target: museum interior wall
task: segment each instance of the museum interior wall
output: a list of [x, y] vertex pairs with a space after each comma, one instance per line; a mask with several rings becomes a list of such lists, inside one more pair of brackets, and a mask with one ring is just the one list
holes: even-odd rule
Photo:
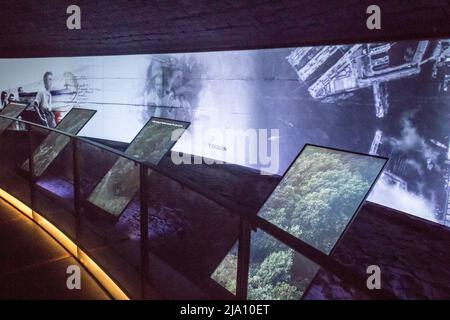
[[[28, 20], [17, 30], [13, 14], [0, 20], [10, 39], [0, 43], [0, 92], [0, 187], [58, 228], [115, 281], [129, 298], [148, 299], [405, 299], [440, 299], [449, 295], [450, 174], [450, 45], [443, 22], [448, 20], [448, 9], [439, 9], [439, 0], [426, 7], [413, 3], [409, 13], [391, 24], [396, 33], [381, 32], [364, 38], [349, 21], [340, 25], [341, 40], [323, 21], [345, 20], [359, 11], [359, 3], [325, 8], [321, 0], [307, 8], [292, 2], [267, 3], [256, 10], [252, 4], [238, 5], [230, 1], [175, 10], [172, 3], [152, 8], [144, 2], [131, 2], [119, 11], [136, 12], [131, 19], [122, 19], [110, 34], [118, 6], [106, 8], [86, 0], [87, 16], [102, 22], [96, 29], [89, 24], [69, 40], [43, 23], [41, 37], [30, 38]], [[373, 293], [365, 287], [366, 267], [375, 263], [383, 268], [385, 283], [382, 290]], [[170, 29], [160, 27], [161, 21], [143, 16], [151, 10], [170, 13]], [[59, 3], [54, 8], [44, 7], [45, 16], [58, 18]], [[33, 9], [24, 3], [21, 8], [10, 6], [26, 15]], [[155, 32], [141, 32], [139, 25], [145, 21]], [[394, 2], [386, 9], [393, 14], [400, 9]], [[427, 18], [416, 22], [415, 17], [428, 10]], [[317, 24], [311, 23], [318, 15], [324, 18]], [[187, 25], [195, 17], [199, 23]]]

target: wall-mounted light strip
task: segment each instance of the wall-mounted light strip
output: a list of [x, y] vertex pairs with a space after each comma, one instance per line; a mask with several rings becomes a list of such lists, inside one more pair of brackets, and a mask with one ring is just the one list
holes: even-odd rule
[[129, 298], [123, 291], [87, 254], [77, 247], [77, 245], [59, 229], [39, 214], [35, 212], [25, 204], [7, 192], [0, 188], [0, 197], [9, 203], [25, 215], [36, 223], [47, 232], [70, 253], [95, 277], [114, 299], [121, 300], [129, 300]]

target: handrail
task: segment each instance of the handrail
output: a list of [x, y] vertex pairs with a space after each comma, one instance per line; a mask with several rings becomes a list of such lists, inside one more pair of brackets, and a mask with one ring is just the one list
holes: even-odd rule
[[72, 134], [59, 130], [55, 128], [50, 128], [43, 125], [32, 122], [25, 120], [3, 115], [0, 115], [1, 118], [4, 118], [15, 122], [19, 122], [24, 123], [29, 125], [56, 132], [70, 137], [74, 137]]
[[64, 135], [70, 138], [80, 140], [84, 142], [95, 146], [108, 151], [115, 154], [128, 159], [128, 160], [133, 161], [140, 164], [144, 164], [144, 161], [138, 159], [126, 154], [123, 152], [94, 141], [65, 132], [55, 128], [46, 127], [46, 126], [29, 121], [15, 118], [3, 115], [0, 115], [0, 118], [3, 118], [17, 122], [19, 122], [35, 127], [54, 132], [60, 134]]
[[181, 177], [174, 176], [166, 169], [157, 166], [149, 162], [145, 162], [145, 166], [146, 166], [150, 169], [155, 169], [160, 174], [172, 180], [177, 182], [183, 186], [188, 188], [200, 195], [220, 206], [234, 213], [241, 214], [246, 214], [246, 212], [240, 208], [234, 203], [230, 201], [226, 198], [220, 195], [210, 192], [207, 190], [201, 190], [197, 188], [194, 184]]
[[0, 118], [4, 118], [10, 120], [15, 121], [64, 135], [72, 139], [78, 140], [104, 150], [117, 155], [126, 159], [142, 165], [166, 177], [175, 181], [219, 205], [227, 209], [238, 213], [242, 211], [241, 209], [234, 205], [227, 199], [219, 195], [218, 196], [206, 191], [200, 190], [191, 183], [182, 178], [175, 176], [168, 171], [154, 164], [147, 161], [138, 159], [121, 151], [92, 140], [62, 131], [55, 128], [51, 128], [25, 120], [13, 118], [8, 116], [0, 115]]
[[[72, 139], [78, 140], [122, 157], [126, 159], [142, 165], [166, 177], [175, 181], [212, 201], [228, 210], [237, 212], [242, 211], [228, 200], [220, 196], [213, 195], [212, 193], [197, 189], [193, 184], [179, 177], [175, 176], [168, 171], [161, 168], [154, 164], [147, 161], [138, 159], [121, 151], [92, 140], [62, 131], [55, 128], [51, 128], [25, 120], [13, 118], [8, 116], [0, 115], [0, 118], [3, 118], [24, 123], [25, 124], [43, 129], [67, 136]], [[222, 198], [220, 200], [216, 197]]]

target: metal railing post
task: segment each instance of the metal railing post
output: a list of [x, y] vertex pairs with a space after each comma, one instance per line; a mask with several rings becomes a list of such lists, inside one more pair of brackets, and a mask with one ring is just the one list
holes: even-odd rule
[[146, 295], [146, 279], [148, 274], [149, 266], [148, 235], [148, 203], [147, 186], [148, 168], [144, 164], [140, 163], [140, 223], [141, 245], [141, 298], [144, 299]]
[[34, 153], [34, 143], [33, 130], [31, 125], [27, 125], [28, 137], [29, 154], [28, 169], [29, 174], [28, 179], [29, 177], [30, 197], [30, 205], [32, 212], [33, 217], [34, 217], [35, 207], [35, 174]]
[[81, 211], [80, 192], [80, 178], [78, 146], [78, 142], [76, 138], [71, 138], [72, 145], [73, 167], [73, 177], [74, 199], [74, 203], [75, 225], [75, 236], [77, 247], [77, 251], [79, 246], [78, 246], [80, 238], [80, 225], [81, 227], [80, 220]]

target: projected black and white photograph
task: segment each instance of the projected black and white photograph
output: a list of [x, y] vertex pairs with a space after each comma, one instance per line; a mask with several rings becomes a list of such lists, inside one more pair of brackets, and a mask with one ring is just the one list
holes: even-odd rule
[[[109, 213], [115, 216], [119, 216], [131, 200], [139, 188], [139, 167], [132, 161], [124, 158], [120, 158], [96, 187], [89, 197], [89, 201]], [[136, 137], [125, 152], [137, 159], [149, 162], [156, 165], [177, 141], [189, 124], [184, 122], [152, 117], [152, 118]]]

